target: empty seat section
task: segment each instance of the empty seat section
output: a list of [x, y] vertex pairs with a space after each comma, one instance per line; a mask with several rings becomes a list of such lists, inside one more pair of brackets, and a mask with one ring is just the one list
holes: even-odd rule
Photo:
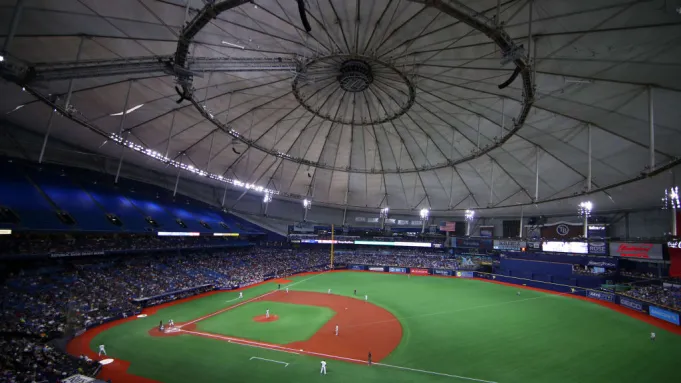
[[17, 168], [14, 164], [6, 162], [6, 159], [0, 167], [0, 205], [9, 207], [18, 215], [21, 220], [18, 227], [39, 230], [63, 230], [69, 228], [59, 220], [54, 209], [35, 186], [29, 182], [27, 178]]
[[69, 175], [53, 168], [47, 167], [43, 167], [42, 171], [35, 168], [27, 168], [27, 172], [33, 180], [57, 206], [60, 209], [67, 212], [75, 219], [77, 228], [86, 231], [119, 231], [120, 227], [116, 226], [107, 219], [106, 213], [86, 191], [81, 188], [71, 180]]
[[132, 204], [126, 197], [116, 192], [115, 188], [101, 185], [89, 185], [88, 189], [93, 198], [101, 204], [108, 213], [115, 214], [121, 221], [123, 225], [123, 231], [142, 232], [151, 230], [152, 228], [145, 219], [146, 215]]

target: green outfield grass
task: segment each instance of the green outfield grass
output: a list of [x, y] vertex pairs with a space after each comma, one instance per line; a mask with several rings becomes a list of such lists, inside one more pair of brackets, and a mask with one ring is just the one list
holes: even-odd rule
[[[352, 296], [355, 288], [360, 295], [368, 294], [369, 301], [390, 311], [401, 321], [404, 335], [399, 346], [383, 363], [414, 369], [443, 373], [447, 376], [381, 366], [369, 366], [328, 360], [328, 376], [319, 377], [319, 358], [243, 346], [222, 341], [186, 335], [167, 337], [151, 337], [147, 332], [161, 320], [189, 321], [237, 303], [238, 293], [221, 293], [163, 309], [151, 316], [121, 324], [98, 335], [89, 346], [95, 351], [98, 344], [105, 344], [109, 355], [132, 362], [129, 372], [167, 383], [234, 381], [239, 382], [437, 382], [463, 383], [472, 382], [452, 375], [502, 383], [557, 383], [650, 382], [661, 383], [678, 381], [677, 363], [681, 354], [681, 337], [596, 304], [576, 299], [474, 280], [347, 272], [290, 278], [294, 281], [293, 290], [325, 292], [330, 288], [337, 294]], [[248, 299], [275, 289], [277, 284], [265, 284], [246, 290], [243, 295]], [[253, 302], [233, 310], [251, 310], [259, 315], [265, 312]], [[251, 357], [265, 358], [290, 363], [287, 367]], [[649, 340], [651, 330], [658, 334], [656, 343]], [[226, 319], [214, 319], [219, 328], [222, 321], [232, 322]]]
[[[197, 323], [197, 330], [211, 333], [244, 338], [276, 344], [284, 344], [308, 339], [313, 335], [329, 320], [336, 314], [330, 308], [301, 305], [297, 305], [275, 302], [257, 301], [240, 306]], [[253, 317], [264, 315], [268, 308], [271, 314], [279, 317], [278, 321], [261, 323], [253, 321]]]

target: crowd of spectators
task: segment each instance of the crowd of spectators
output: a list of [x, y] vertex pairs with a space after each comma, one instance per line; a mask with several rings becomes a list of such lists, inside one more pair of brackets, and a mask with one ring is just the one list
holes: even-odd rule
[[633, 298], [645, 301], [670, 308], [677, 309], [681, 309], [681, 288], [669, 285], [665, 286], [661, 285], [633, 286], [630, 290], [622, 293]]

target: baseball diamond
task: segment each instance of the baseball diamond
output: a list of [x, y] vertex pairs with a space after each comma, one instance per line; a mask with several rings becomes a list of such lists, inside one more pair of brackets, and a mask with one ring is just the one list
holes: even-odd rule
[[[515, 295], [518, 286], [483, 280], [426, 276], [408, 279], [406, 275], [346, 271], [292, 276], [288, 295], [270, 282], [243, 289], [245, 301], [225, 306], [225, 299], [237, 292], [212, 293], [146, 309], [146, 318], [128, 318], [91, 329], [72, 341], [68, 348], [71, 353], [94, 355], [98, 344], [105, 343], [115, 362], [104, 367], [101, 377], [128, 382], [153, 382], [215, 381], [227, 376], [236, 381], [246, 380], [254, 382], [310, 380], [309, 373], [322, 358], [328, 362], [328, 380], [449, 382], [468, 381], [505, 383], [564, 382], [640, 381], [641, 377], [660, 382], [672, 380], [674, 359], [681, 349], [681, 331], [677, 327], [607, 302], [525, 287], [522, 295]], [[175, 317], [179, 332], [161, 333], [155, 326], [159, 319]], [[280, 319], [270, 323], [254, 323], [251, 316], [261, 313], [265, 306]], [[654, 346], [633, 334], [653, 330], [662, 335]], [[278, 326], [288, 316], [293, 317], [290, 323], [280, 327], [284, 334], [272, 337], [265, 326]], [[615, 360], [631, 360], [628, 370], [609, 368]], [[353, 295], [354, 288], [371, 296], [369, 303]], [[281, 362], [253, 365], [252, 357]], [[596, 351], [608, 344], [618, 344], [606, 352]], [[375, 365], [366, 366], [369, 351]], [[176, 364], [184, 366], [181, 370], [166, 368]], [[331, 311], [331, 315], [319, 314], [318, 309]], [[339, 336], [333, 335], [336, 324], [340, 327]], [[329, 287], [336, 293], [326, 294]]]

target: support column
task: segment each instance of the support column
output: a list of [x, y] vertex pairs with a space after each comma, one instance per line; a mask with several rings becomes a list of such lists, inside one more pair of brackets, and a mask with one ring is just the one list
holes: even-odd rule
[[501, 141], [502, 137], [503, 138], [505, 126], [505, 98], [502, 98], [502, 122], [500, 126], [500, 131], [499, 140]]
[[169, 131], [167, 140], [165, 153], [165, 157], [168, 158], [171, 141], [175, 118], [176, 112], [173, 112], [172, 116], [171, 123]]
[[426, 222], [428, 218], [422, 218], [422, 228], [421, 233], [424, 234], [425, 232], [425, 230]]
[[521, 238], [523, 238], [523, 226], [524, 214], [524, 210], [523, 206], [521, 206], [521, 210], [519, 226], [519, 233], [518, 237]]
[[[531, 51], [532, 53], [532, 32], [533, 10], [533, 0], [529, 0], [528, 31], [527, 51], [528, 59], [530, 56]], [[533, 56], [530, 61], [530, 63], [534, 64], [533, 62], [535, 58]]]
[[39, 163], [42, 163], [48, 140], [49, 135], [50, 133], [54, 115], [56, 114], [56, 110], [53, 110], [50, 114], [47, 125], [46, 131], [43, 142], [39, 158]]
[[490, 185], [490, 198], [489, 205], [491, 206], [493, 205], [494, 191], [494, 167], [495, 163], [493, 159], [491, 162], [491, 166]]
[[591, 128], [591, 124], [587, 124], [588, 132], [588, 164], [587, 187], [587, 192], [590, 192], [592, 187], [592, 141]]
[[584, 213], [583, 233], [583, 236], [585, 239], [588, 238], [588, 215]]
[[[129, 98], [133, 80], [131, 80], [127, 83], [129, 84], [125, 100], [123, 111], [120, 122], [119, 127], [119, 137], [123, 140], [123, 129], [125, 118], [127, 113]], [[124, 154], [126, 150], [125, 145], [121, 145], [121, 152], [118, 167], [115, 178], [115, 184], [117, 184], [119, 177], [123, 161]]]
[[270, 202], [265, 202], [264, 212], [264, 216], [267, 216], [268, 209], [269, 203]]
[[653, 171], [655, 167], [655, 139], [654, 116], [654, 107], [653, 88], [649, 86], [648, 90], [649, 108], [648, 112], [649, 122], [649, 172]]
[[535, 197], [534, 195], [535, 202], [538, 201], [539, 191], [539, 148], [537, 145], [536, 149], [535, 162], [535, 172], [536, 170], [535, 179]]
[[303, 222], [307, 222], [308, 209], [306, 208], [304, 208], [304, 213]]
[[9, 48], [11, 44], [16, 33], [21, 16], [24, 0], [18, 0], [15, 6], [10, 25], [10, 29], [6, 38], [0, 55], [3, 55], [9, 52]]
[[677, 211], [675, 207], [674, 206], [671, 210], [672, 214], [672, 218], [671, 221], [672, 225], [671, 229], [672, 231], [671, 233], [672, 237], [677, 237]]
[[225, 182], [225, 186], [222, 199], [221, 206], [224, 207], [225, 203], [226, 195], [227, 191], [228, 183]]
[[470, 236], [470, 232], [472, 221], [467, 220], [466, 223], [466, 237], [468, 237]]
[[181, 168], [178, 167], [178, 171], [175, 184], [173, 193], [173, 197], [177, 196], [176, 195], [179, 183], [181, 171]]

